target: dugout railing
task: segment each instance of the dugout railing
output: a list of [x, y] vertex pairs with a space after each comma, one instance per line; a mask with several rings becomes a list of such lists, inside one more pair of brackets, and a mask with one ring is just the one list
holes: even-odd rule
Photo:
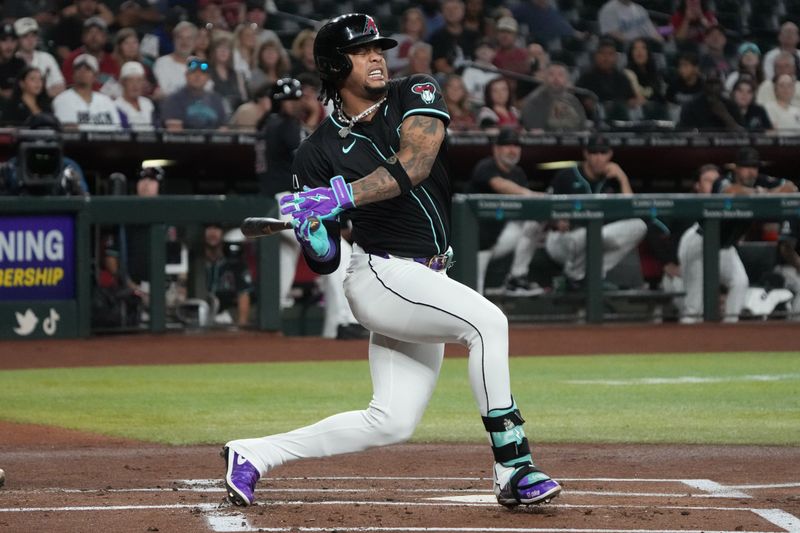
[[755, 220], [776, 221], [800, 217], [800, 194], [745, 196], [684, 194], [642, 194], [636, 195], [557, 195], [532, 198], [502, 195], [456, 195], [453, 200], [453, 244], [457, 259], [451, 271], [451, 276], [474, 288], [477, 280], [478, 228], [481, 220], [535, 220], [544, 221], [567, 219], [576, 224], [584, 224], [587, 229], [585, 315], [587, 323], [600, 323], [604, 321], [601, 229], [605, 222], [630, 218], [670, 220], [681, 219], [699, 222], [703, 229], [703, 287], [704, 321], [716, 321], [720, 320], [719, 301], [719, 273], [720, 223], [726, 220]]
[[[0, 231], [6, 231], [0, 244], [0, 338], [39, 337], [88, 337], [91, 332], [91, 303], [93, 278], [92, 227], [96, 225], [148, 225], [150, 282], [152, 287], [165, 286], [166, 231], [167, 225], [201, 225], [210, 221], [236, 225], [247, 216], [275, 216], [278, 210], [274, 200], [255, 196], [162, 196], [157, 198], [113, 197], [0, 197]], [[604, 222], [624, 218], [654, 218], [699, 220], [704, 229], [704, 320], [718, 321], [719, 275], [718, 260], [720, 223], [725, 220], [780, 220], [800, 217], [800, 194], [741, 197], [714, 195], [660, 195], [550, 196], [531, 198], [495, 195], [455, 195], [453, 202], [452, 232], [456, 261], [449, 275], [474, 288], [477, 274], [478, 226], [481, 219], [536, 220], [569, 219], [587, 226], [587, 289], [585, 297], [586, 322], [597, 323], [604, 321], [600, 232]], [[71, 260], [72, 291], [60, 299], [19, 299], [7, 290], [9, 280], [15, 280], [5, 272], [31, 266], [21, 261], [11, 262], [8, 256], [18, 250], [9, 247], [8, 236], [23, 219], [45, 219], [53, 214], [71, 220]], [[255, 325], [260, 330], [281, 330], [279, 299], [279, 243], [277, 238], [263, 238], [256, 241], [257, 269], [257, 309]], [[155, 290], [151, 292], [148, 331], [159, 332], [166, 330], [166, 300], [164, 292]], [[39, 327], [23, 334], [21, 319], [30, 310], [37, 318]], [[44, 330], [47, 314], [59, 316], [59, 329]]]

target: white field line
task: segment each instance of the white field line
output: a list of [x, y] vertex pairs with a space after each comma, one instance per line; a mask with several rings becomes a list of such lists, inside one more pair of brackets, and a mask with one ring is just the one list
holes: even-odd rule
[[800, 531], [800, 519], [789, 513], [780, 509], [753, 509], [752, 511], [766, 520], [790, 532], [795, 532]]
[[736, 490], [707, 479], [694, 479], [692, 480], [683, 480], [683, 483], [689, 486], [703, 491], [707, 493], [708, 497], [731, 498], [752, 498], [748, 494], [738, 490]]
[[[307, 477], [268, 477], [270, 482], [296, 481], [327, 481], [370, 480], [379, 481], [383, 480], [392, 481], [493, 481], [491, 477], [448, 477], [394, 476], [309, 476]], [[557, 477], [558, 481], [595, 482], [631, 482], [654, 483], [683, 483], [687, 480], [680, 478], [614, 478], [610, 477], [578, 478]], [[192, 486], [201, 485], [213, 486], [221, 484], [221, 478], [210, 478], [208, 479], [184, 479], [172, 480], [176, 483]], [[768, 484], [763, 487], [770, 487]]]
[[716, 383], [739, 382], [760, 382], [783, 381], [800, 379], [800, 374], [794, 373], [787, 374], [746, 375], [738, 376], [715, 376], [709, 377], [683, 376], [667, 378], [661, 377], [654, 377], [623, 379], [605, 380], [568, 380], [564, 383], [582, 385], [607, 385], [612, 386], [645, 385], [684, 384], [701, 384]]

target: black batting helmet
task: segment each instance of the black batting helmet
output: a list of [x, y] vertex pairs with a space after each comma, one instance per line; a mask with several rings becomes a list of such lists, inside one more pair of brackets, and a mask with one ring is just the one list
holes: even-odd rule
[[326, 23], [318, 32], [314, 42], [314, 60], [321, 79], [325, 81], [334, 82], [346, 78], [352, 68], [352, 64], [345, 51], [373, 42], [384, 50], [392, 48], [398, 45], [396, 40], [381, 36], [374, 20], [370, 15], [354, 13], [339, 16]]
[[272, 88], [271, 95], [273, 102], [278, 102], [286, 100], [296, 100], [301, 98], [303, 94], [301, 84], [297, 79], [291, 78], [283, 78], [276, 81], [276, 82]]

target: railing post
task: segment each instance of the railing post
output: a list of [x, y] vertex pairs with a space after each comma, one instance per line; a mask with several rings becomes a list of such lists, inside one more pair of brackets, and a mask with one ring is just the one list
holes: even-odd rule
[[90, 336], [91, 328], [92, 281], [91, 254], [90, 219], [87, 209], [83, 208], [76, 211], [74, 220], [75, 228], [76, 265], [75, 272], [76, 280], [75, 295], [78, 313], [77, 321], [78, 325], [78, 335], [85, 338]]
[[603, 280], [602, 265], [603, 261], [602, 252], [602, 233], [603, 219], [592, 219], [587, 223], [586, 248], [586, 267], [585, 278], [587, 294], [586, 301], [587, 322], [597, 324], [603, 322]]
[[283, 237], [275, 236], [274, 237], [260, 238], [257, 242], [257, 249], [258, 259], [257, 263], [258, 275], [257, 293], [258, 299], [257, 326], [259, 330], [281, 330], [280, 297], [280, 239]]
[[149, 265], [150, 291], [149, 298], [150, 332], [163, 332], [166, 328], [166, 276], [165, 272], [166, 256], [166, 225], [162, 223], [149, 225]]
[[452, 244], [454, 251], [455, 262], [450, 272], [450, 277], [474, 289], [477, 287], [477, 259], [479, 248], [479, 220], [470, 207], [466, 199], [457, 197], [453, 199], [452, 210]]
[[720, 241], [720, 219], [705, 219], [700, 222], [703, 229], [703, 315], [704, 321], [719, 321], [720, 317], [719, 308], [719, 263]]

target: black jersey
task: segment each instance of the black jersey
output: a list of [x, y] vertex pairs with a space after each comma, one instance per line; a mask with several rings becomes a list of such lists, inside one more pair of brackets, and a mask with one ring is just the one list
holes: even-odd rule
[[[329, 187], [331, 178], [341, 174], [348, 183], [358, 180], [374, 171], [379, 165], [399, 150], [401, 121], [413, 115], [425, 115], [441, 119], [447, 125], [450, 119], [439, 85], [433, 78], [422, 74], [389, 81], [386, 101], [381, 105], [371, 121], [358, 123], [344, 139], [337, 134], [343, 126], [335, 116], [328, 117], [299, 147], [292, 169], [295, 178], [295, 187]], [[364, 249], [371, 252], [382, 252], [404, 257], [425, 257], [443, 253], [448, 249], [450, 241], [451, 187], [448, 169], [445, 139], [442, 143], [429, 177], [405, 194], [386, 200], [350, 209], [347, 214], [353, 225], [353, 239]]]
[[[478, 162], [473, 171], [470, 181], [467, 185], [467, 192], [479, 194], [496, 194], [489, 181], [496, 177], [507, 179], [523, 187], [528, 188], [528, 180], [522, 168], [516, 165], [506, 172], [501, 169], [497, 164], [494, 157], [490, 156]], [[488, 219], [480, 221], [479, 230], [479, 246], [481, 250], [489, 249], [494, 245], [506, 224], [505, 219]]]
[[278, 193], [292, 190], [292, 184], [291, 169], [294, 156], [301, 141], [305, 136], [305, 131], [298, 119], [278, 113], [269, 116], [260, 130], [256, 140], [256, 172], [261, 193], [272, 196]]
[[574, 167], [564, 169], [558, 172], [553, 178], [550, 186], [548, 190], [551, 194], [585, 194], [616, 193], [620, 192], [617, 180], [609, 181], [604, 177], [599, 177], [596, 179], [590, 179], [583, 174], [581, 164]]

